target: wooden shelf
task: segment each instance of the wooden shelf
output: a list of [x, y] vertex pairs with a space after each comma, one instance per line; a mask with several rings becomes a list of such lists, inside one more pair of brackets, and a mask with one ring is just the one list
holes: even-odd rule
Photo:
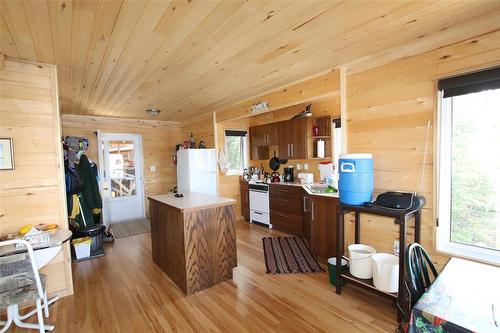
[[373, 283], [373, 279], [361, 279], [356, 277], [351, 274], [350, 273], [348, 268], [347, 267], [342, 270], [341, 274], [341, 278], [353, 284], [365, 289], [368, 289], [384, 297], [397, 300], [398, 298], [398, 292], [394, 293], [386, 292], [376, 288]]
[[311, 136], [311, 138], [316, 139], [328, 139], [331, 137], [329, 136]]

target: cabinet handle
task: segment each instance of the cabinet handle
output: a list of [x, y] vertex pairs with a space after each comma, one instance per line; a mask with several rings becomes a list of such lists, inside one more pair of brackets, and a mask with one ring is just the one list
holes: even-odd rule
[[290, 144], [287, 144], [287, 155], [290, 156]]
[[315, 220], [314, 209], [314, 201], [311, 201], [311, 221], [314, 221]]
[[303, 196], [303, 212], [307, 212], [307, 207], [306, 200], [307, 200], [306, 196]]
[[291, 144], [291, 156], [294, 156], [294, 146], [295, 145]]

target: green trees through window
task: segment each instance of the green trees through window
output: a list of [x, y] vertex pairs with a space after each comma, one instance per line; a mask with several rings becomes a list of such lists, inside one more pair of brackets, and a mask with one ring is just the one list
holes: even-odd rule
[[452, 97], [452, 128], [451, 203], [451, 227], [450, 240], [453, 242], [500, 250], [500, 89]]

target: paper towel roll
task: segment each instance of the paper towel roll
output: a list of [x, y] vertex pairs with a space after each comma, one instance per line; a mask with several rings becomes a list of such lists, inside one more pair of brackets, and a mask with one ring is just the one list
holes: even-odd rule
[[317, 157], [320, 158], [324, 158], [325, 156], [325, 141], [321, 140], [318, 140], [317, 143]]

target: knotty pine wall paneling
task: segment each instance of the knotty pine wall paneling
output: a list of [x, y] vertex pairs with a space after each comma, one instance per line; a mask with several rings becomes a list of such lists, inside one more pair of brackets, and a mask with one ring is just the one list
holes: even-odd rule
[[[176, 174], [176, 167], [172, 165], [172, 155], [175, 151], [175, 145], [181, 142], [181, 129], [174, 123], [160, 121], [132, 120], [103, 117], [77, 116], [70, 115], [63, 115], [62, 120], [62, 130], [64, 136], [81, 136], [89, 138], [89, 149], [87, 154], [90, 159], [98, 162], [97, 137], [95, 133], [98, 129], [106, 133], [123, 133], [140, 134], [142, 137], [142, 148], [144, 159], [143, 174], [144, 172], [144, 180], [145, 198], [151, 195], [167, 193], [169, 188], [176, 185], [177, 181]], [[148, 204], [148, 200], [145, 199], [146, 210], [146, 214], [149, 215]], [[151, 171], [150, 166], [156, 166], [156, 171]]]
[[[56, 223], [62, 228], [68, 229], [67, 219], [61, 138], [61, 129], [59, 109], [56, 66], [21, 61], [7, 58], [0, 72], [0, 138], [13, 138], [15, 170], [0, 170], [0, 233], [17, 233], [20, 227], [27, 224]], [[47, 289], [49, 294], [69, 295], [73, 293], [70, 250], [68, 242], [56, 257], [40, 271], [48, 276]]]
[[[427, 123], [431, 122], [425, 174], [423, 182], [423, 194], [428, 201], [423, 211], [422, 236], [423, 246], [429, 251], [434, 261], [441, 267], [449, 257], [436, 254], [436, 229], [435, 224], [436, 210], [434, 193], [436, 189], [435, 172], [435, 120], [438, 114], [437, 103], [437, 79], [497, 65], [500, 61], [500, 32], [496, 31], [428, 52], [389, 63], [385, 65], [347, 76], [347, 113], [348, 153], [372, 153], [374, 158], [375, 194], [389, 190], [418, 191], [420, 187], [420, 178], [424, 154]], [[365, 215], [362, 219], [361, 242], [372, 245], [380, 252], [393, 252], [393, 240], [398, 239], [398, 227], [388, 219]], [[353, 219], [350, 220], [346, 241], [353, 240]], [[413, 237], [413, 226], [411, 222], [408, 237]]]

